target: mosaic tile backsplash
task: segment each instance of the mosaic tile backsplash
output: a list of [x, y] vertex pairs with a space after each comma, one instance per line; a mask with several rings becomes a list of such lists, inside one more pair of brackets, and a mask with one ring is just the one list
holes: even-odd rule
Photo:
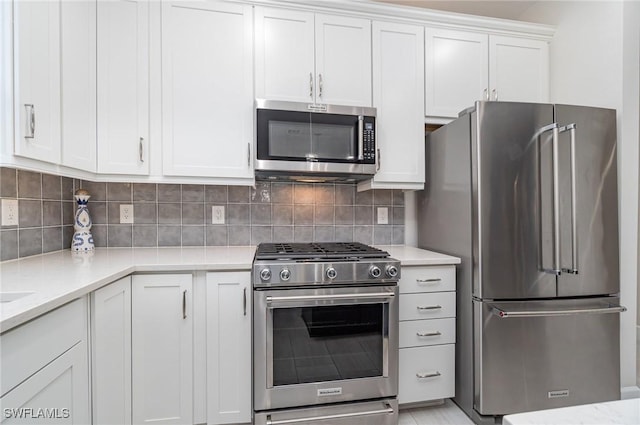
[[[76, 180], [64, 177], [0, 167], [0, 198], [19, 199], [19, 225], [0, 227], [0, 260], [7, 260], [69, 248], [73, 233], [74, 191], [81, 187], [88, 190], [91, 196], [88, 206], [93, 222], [92, 232], [96, 247], [217, 246], [252, 245], [262, 242], [357, 241], [369, 244], [403, 244], [405, 239], [404, 212], [404, 194], [398, 190], [377, 190], [357, 192], [355, 184], [319, 184], [257, 181], [255, 187], [178, 184], [116, 183], [104, 183]], [[119, 224], [120, 204], [132, 204], [134, 208], [134, 224]], [[223, 206], [225, 211], [225, 224], [212, 224], [212, 206]], [[377, 207], [387, 207], [389, 224], [377, 225]]]

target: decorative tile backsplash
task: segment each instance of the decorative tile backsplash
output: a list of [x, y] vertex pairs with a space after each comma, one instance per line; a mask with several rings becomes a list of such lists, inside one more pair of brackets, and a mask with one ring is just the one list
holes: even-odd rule
[[[377, 190], [357, 192], [355, 184], [321, 184], [257, 181], [255, 187], [178, 184], [116, 183], [93, 182], [0, 167], [0, 198], [19, 199], [19, 225], [0, 227], [0, 260], [6, 260], [69, 248], [73, 234], [74, 190], [81, 187], [88, 190], [91, 196], [88, 206], [93, 222], [92, 233], [96, 247], [217, 246], [252, 245], [262, 242], [357, 241], [369, 244], [404, 244], [404, 194], [398, 190]], [[119, 224], [120, 204], [132, 204], [134, 209], [134, 224]], [[212, 206], [223, 206], [225, 213], [225, 224], [212, 224]], [[377, 207], [387, 207], [389, 225], [377, 225]]]

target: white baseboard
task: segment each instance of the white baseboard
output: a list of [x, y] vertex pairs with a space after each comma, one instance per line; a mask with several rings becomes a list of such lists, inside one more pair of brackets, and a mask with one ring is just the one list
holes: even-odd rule
[[636, 386], [630, 386], [628, 387], [623, 387], [621, 390], [621, 398], [622, 400], [629, 399], [640, 398], [640, 387]]

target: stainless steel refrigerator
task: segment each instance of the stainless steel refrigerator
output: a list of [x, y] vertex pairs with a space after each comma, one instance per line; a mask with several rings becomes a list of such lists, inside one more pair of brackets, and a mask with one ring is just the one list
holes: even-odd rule
[[457, 119], [428, 135], [426, 147], [426, 186], [418, 195], [419, 246], [463, 258], [457, 273], [456, 402], [475, 422], [493, 421], [494, 417], [511, 413], [620, 399], [619, 314], [625, 310], [619, 303], [618, 209], [615, 110], [565, 105], [500, 102], [478, 102]]

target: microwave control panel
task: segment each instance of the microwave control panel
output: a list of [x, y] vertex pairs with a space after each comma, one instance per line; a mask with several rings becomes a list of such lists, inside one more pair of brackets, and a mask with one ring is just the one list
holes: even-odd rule
[[375, 130], [375, 117], [364, 117], [363, 142], [363, 163], [373, 164], [375, 163], [376, 155]]

